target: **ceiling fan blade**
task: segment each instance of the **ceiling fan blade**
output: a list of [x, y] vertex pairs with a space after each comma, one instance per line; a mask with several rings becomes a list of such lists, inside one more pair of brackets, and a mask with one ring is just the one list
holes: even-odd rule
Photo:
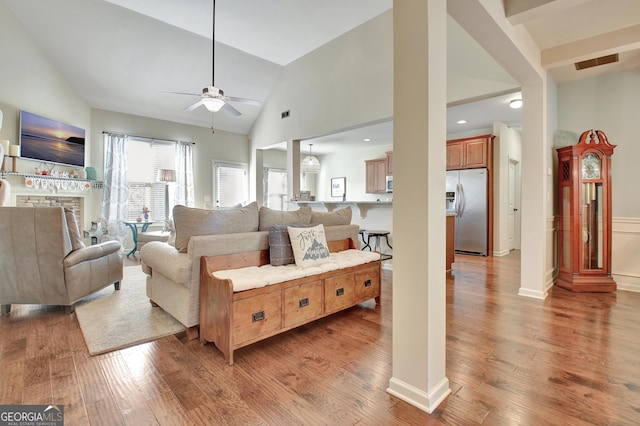
[[241, 112], [239, 111], [230, 104], [227, 102], [225, 102], [224, 106], [221, 108], [224, 110], [228, 113], [234, 116], [240, 116], [241, 114]]
[[247, 104], [260, 107], [261, 103], [259, 101], [251, 99], [235, 97], [227, 96], [226, 98], [230, 101]]
[[202, 105], [204, 105], [204, 101], [201, 99], [195, 103], [185, 108], [184, 111], [191, 111]]
[[179, 92], [161, 92], [161, 94], [175, 94], [180, 95], [197, 96], [202, 96], [202, 94], [191, 93]]

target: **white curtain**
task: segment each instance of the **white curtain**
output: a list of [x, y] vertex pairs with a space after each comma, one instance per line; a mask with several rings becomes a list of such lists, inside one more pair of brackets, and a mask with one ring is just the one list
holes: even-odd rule
[[194, 188], [193, 165], [192, 155], [193, 149], [192, 143], [186, 142], [178, 142], [176, 145], [176, 183], [174, 197], [172, 205], [170, 207], [170, 213], [172, 210], [173, 206], [178, 204], [190, 207], [194, 207]]
[[127, 178], [127, 136], [119, 134], [104, 134], [105, 150], [105, 155], [104, 186], [100, 221], [104, 234], [100, 240], [115, 240], [119, 241], [124, 249], [125, 240], [127, 232], [127, 228], [124, 222], [127, 220], [128, 199]]

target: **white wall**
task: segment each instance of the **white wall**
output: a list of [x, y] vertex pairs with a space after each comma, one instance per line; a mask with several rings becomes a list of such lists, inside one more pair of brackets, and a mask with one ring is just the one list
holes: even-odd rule
[[[88, 136], [90, 129], [90, 109], [47, 57], [45, 52], [36, 44], [17, 20], [4, 2], [0, 2], [0, 54], [2, 61], [0, 68], [0, 108], [3, 112], [4, 118], [0, 138], [10, 140], [12, 144], [18, 144], [19, 122], [19, 111], [24, 110], [85, 129]], [[32, 171], [37, 164], [32, 161], [23, 160], [18, 163], [18, 171]], [[87, 137], [87, 157], [91, 152], [90, 142]]]
[[[392, 82], [393, 69], [392, 54], [392, 11], [390, 10], [284, 67], [250, 134], [255, 149], [288, 140], [303, 139], [325, 135], [339, 130], [390, 117], [393, 113], [391, 100], [393, 91]], [[281, 111], [290, 110], [290, 118], [281, 119]]]
[[263, 151], [263, 166], [265, 167], [281, 169], [287, 169], [286, 156], [286, 151], [282, 150], [268, 149]]
[[631, 217], [640, 218], [640, 199], [637, 195], [638, 167], [637, 159], [640, 158], [640, 144], [637, 139], [640, 132], [640, 121], [637, 116], [640, 109], [640, 72], [636, 70], [589, 78], [561, 84], [558, 89], [558, 128], [580, 134], [588, 129], [600, 129], [607, 135], [610, 143], [617, 145], [612, 158], [612, 205], [614, 217]]
[[560, 84], [558, 88], [558, 129], [579, 133], [592, 129], [602, 130], [607, 136], [610, 143], [617, 145], [612, 158], [612, 272], [619, 288], [640, 291], [640, 199], [637, 188], [639, 175], [637, 160], [640, 156], [640, 144], [637, 139], [640, 132], [640, 121], [637, 116], [640, 109], [640, 73], [637, 69], [629, 71], [596, 77]]

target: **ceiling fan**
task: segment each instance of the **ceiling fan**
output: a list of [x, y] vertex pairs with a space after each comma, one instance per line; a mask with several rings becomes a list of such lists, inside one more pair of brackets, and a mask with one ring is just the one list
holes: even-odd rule
[[203, 88], [201, 94], [178, 92], [164, 92], [171, 94], [176, 94], [194, 96], [198, 96], [202, 99], [183, 109], [186, 111], [191, 111], [201, 106], [203, 106], [212, 112], [217, 112], [223, 110], [234, 116], [241, 116], [240, 112], [228, 102], [234, 102], [247, 104], [257, 106], [261, 106], [260, 102], [256, 100], [229, 96], [225, 95], [222, 89], [215, 86], [215, 0], [213, 0], [212, 41], [212, 84]]

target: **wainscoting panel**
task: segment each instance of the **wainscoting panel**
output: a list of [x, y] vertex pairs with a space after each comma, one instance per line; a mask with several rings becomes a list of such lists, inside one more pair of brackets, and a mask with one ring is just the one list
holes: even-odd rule
[[612, 275], [617, 284], [619, 290], [640, 292], [640, 218], [618, 218], [614, 217], [612, 220]]
[[557, 236], [558, 232], [558, 220], [557, 216], [547, 217], [546, 228], [546, 238], [547, 256], [545, 264], [546, 264], [545, 285], [545, 291], [547, 291], [554, 285], [558, 272]]

